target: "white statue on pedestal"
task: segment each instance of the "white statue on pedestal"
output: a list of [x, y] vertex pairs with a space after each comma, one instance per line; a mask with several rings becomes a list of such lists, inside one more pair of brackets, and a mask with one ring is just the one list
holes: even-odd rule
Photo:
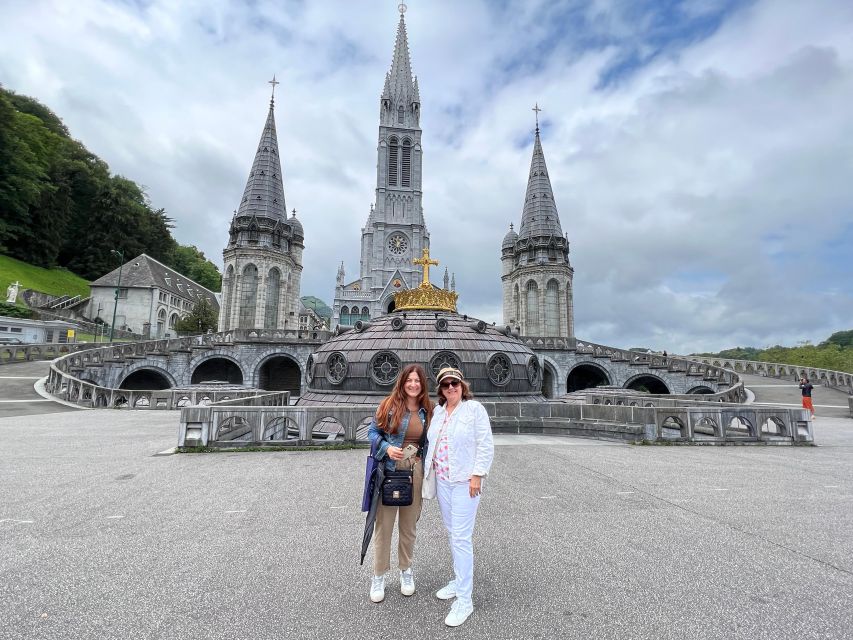
[[20, 283], [16, 281], [16, 282], [9, 285], [7, 289], [7, 297], [6, 302], [11, 304], [15, 304], [19, 288], [20, 287]]

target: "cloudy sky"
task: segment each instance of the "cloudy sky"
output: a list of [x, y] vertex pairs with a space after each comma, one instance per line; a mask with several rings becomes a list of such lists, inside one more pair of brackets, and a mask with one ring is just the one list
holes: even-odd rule
[[[853, 324], [853, 4], [847, 0], [563, 0], [410, 0], [406, 16], [413, 68], [420, 81], [424, 156], [424, 208], [434, 256], [456, 273], [461, 311], [501, 323], [500, 244], [509, 224], [520, 220], [532, 144], [533, 103], [540, 103], [543, 144], [564, 231], [569, 234], [575, 278], [576, 334], [582, 339], [623, 347], [644, 346], [676, 352], [816, 341]], [[62, 117], [74, 135], [118, 172], [144, 185], [153, 204], [174, 217], [178, 241], [195, 244], [220, 265], [231, 213], [238, 205], [266, 114], [272, 74], [278, 77], [276, 113], [288, 208], [296, 208], [307, 235], [302, 291], [331, 302], [338, 263], [345, 261], [348, 281], [358, 273], [360, 231], [374, 196], [379, 96], [390, 63], [398, 17], [396, 2], [373, 0], [184, 0], [4, 0], [0, 5], [0, 84], [40, 99]]]

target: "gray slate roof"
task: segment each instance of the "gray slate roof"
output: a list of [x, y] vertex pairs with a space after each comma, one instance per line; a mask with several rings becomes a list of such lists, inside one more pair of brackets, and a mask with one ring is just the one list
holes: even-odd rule
[[538, 237], [562, 236], [563, 235], [540, 139], [539, 128], [537, 127], [522, 218], [518, 238], [522, 240]]
[[[196, 301], [204, 297], [208, 298], [214, 310], [218, 311], [219, 305], [216, 294], [171, 268], [143, 253], [123, 265], [121, 269], [121, 288], [149, 288], [156, 287], [187, 300]], [[90, 287], [116, 287], [118, 283], [119, 269], [117, 268], [91, 283]]]
[[274, 101], [271, 99], [267, 118], [240, 205], [237, 212], [237, 216], [251, 216], [264, 217], [282, 221], [286, 221], [286, 208], [281, 167], [274, 115]]

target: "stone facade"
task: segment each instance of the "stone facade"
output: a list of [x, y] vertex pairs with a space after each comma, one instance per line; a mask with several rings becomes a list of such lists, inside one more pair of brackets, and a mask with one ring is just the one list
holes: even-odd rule
[[271, 100], [267, 118], [239, 208], [235, 213], [229, 231], [229, 241], [223, 253], [224, 261], [222, 296], [222, 307], [219, 319], [219, 330], [224, 331], [235, 328], [250, 329], [297, 329], [301, 309], [300, 292], [304, 238], [303, 228], [294, 212], [291, 218], [287, 218], [282, 175], [274, 116], [274, 101]]
[[[124, 329], [153, 339], [175, 337], [174, 325], [177, 320], [187, 315], [201, 298], [207, 298], [214, 312], [219, 310], [218, 296], [214, 293], [183, 275], [145, 254], [141, 254], [122, 265], [115, 325], [117, 329]], [[95, 320], [99, 318], [108, 323], [112, 320], [116, 288], [119, 283], [119, 268], [90, 283], [91, 296], [87, 306], [86, 316]]]
[[573, 271], [569, 259], [569, 243], [562, 231], [537, 125], [520, 229], [516, 234], [512, 224], [503, 241], [501, 252], [503, 308], [504, 324], [514, 327], [524, 336], [574, 337], [573, 306]]
[[425, 224], [422, 203], [422, 158], [419, 90], [417, 80], [412, 74], [405, 23], [401, 13], [391, 68], [387, 75], [380, 101], [380, 116], [377, 155], [377, 175], [375, 206], [371, 205], [366, 224], [362, 229], [360, 270], [358, 279], [347, 282], [343, 263], [339, 268], [334, 298], [332, 326], [348, 325], [386, 313], [393, 308], [393, 293], [402, 290], [417, 287], [421, 279], [421, 270], [412, 263], [429, 245], [429, 233]]

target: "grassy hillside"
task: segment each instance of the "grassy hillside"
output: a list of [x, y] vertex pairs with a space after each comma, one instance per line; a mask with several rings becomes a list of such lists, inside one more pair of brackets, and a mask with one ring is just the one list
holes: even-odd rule
[[[34, 266], [7, 256], [0, 255], [0, 295], [5, 300], [6, 289], [9, 284], [18, 281], [21, 285], [20, 289], [31, 289], [58, 296], [63, 295], [79, 295], [86, 298], [89, 294], [88, 281], [62, 268], [46, 269]], [[21, 299], [19, 294], [19, 304]]]

